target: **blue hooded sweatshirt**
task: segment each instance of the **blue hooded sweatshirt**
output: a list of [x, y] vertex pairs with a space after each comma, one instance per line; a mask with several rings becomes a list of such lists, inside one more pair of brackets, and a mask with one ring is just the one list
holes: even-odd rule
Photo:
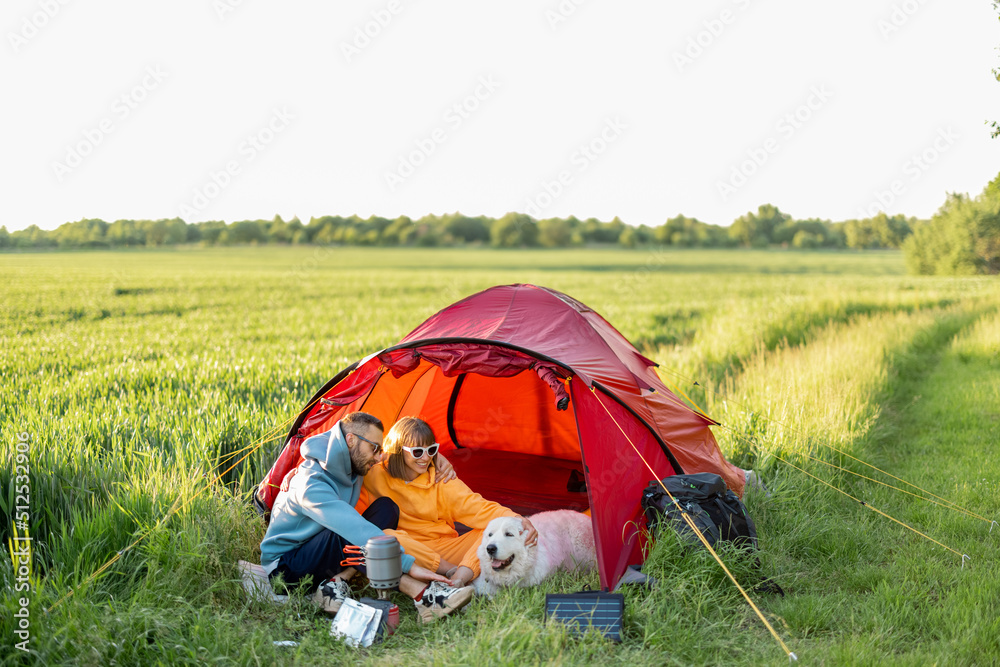
[[[370, 538], [384, 534], [378, 527], [364, 519], [354, 508], [359, 498], [363, 477], [354, 475], [347, 443], [339, 421], [330, 431], [310, 437], [301, 444], [300, 453], [305, 459], [291, 480], [287, 492], [278, 493], [272, 508], [271, 520], [261, 545], [261, 563], [268, 572], [274, 569], [281, 555], [303, 544], [326, 528], [343, 538], [351, 544], [364, 546]], [[409, 572], [415, 558], [404, 553], [402, 557], [402, 571]]]

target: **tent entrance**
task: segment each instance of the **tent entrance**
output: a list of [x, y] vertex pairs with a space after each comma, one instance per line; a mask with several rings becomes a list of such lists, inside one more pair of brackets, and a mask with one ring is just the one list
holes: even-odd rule
[[584, 477], [579, 435], [573, 409], [557, 410], [552, 388], [529, 369], [509, 377], [493, 377], [471, 372], [449, 377], [436, 365], [423, 359], [416, 368], [398, 377], [390, 372], [383, 373], [367, 395], [345, 410], [363, 410], [381, 419], [388, 430], [399, 417], [414, 416], [423, 419], [432, 427], [444, 454], [453, 463], [460, 478], [472, 489], [487, 498], [524, 514], [554, 509], [585, 510], [589, 505], [588, 495], [581, 485]]

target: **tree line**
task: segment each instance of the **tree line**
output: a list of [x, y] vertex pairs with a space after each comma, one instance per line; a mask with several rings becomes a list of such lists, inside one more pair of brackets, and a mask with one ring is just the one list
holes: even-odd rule
[[658, 226], [629, 226], [617, 217], [607, 222], [592, 218], [581, 220], [575, 217], [535, 219], [525, 214], [513, 212], [497, 218], [459, 214], [428, 215], [415, 220], [405, 215], [392, 219], [382, 217], [334, 216], [313, 217], [305, 224], [296, 217], [286, 221], [279, 215], [270, 220], [215, 221], [188, 223], [179, 218], [150, 220], [121, 220], [81, 219], [48, 231], [34, 225], [11, 233], [0, 226], [0, 249], [153, 247], [192, 244], [207, 246], [283, 244], [394, 246], [459, 246], [474, 245], [507, 248], [528, 247], [561, 248], [594, 245], [617, 245], [631, 248], [652, 245], [699, 248], [764, 247], [825, 248], [900, 248], [918, 220], [880, 213], [871, 218], [838, 222], [815, 219], [796, 220], [768, 203], [736, 219], [731, 226], [723, 227], [679, 214]]
[[498, 218], [460, 214], [428, 215], [415, 220], [403, 215], [398, 218], [322, 216], [303, 223], [297, 217], [287, 221], [276, 215], [272, 220], [215, 221], [188, 223], [179, 218], [151, 220], [120, 220], [82, 219], [46, 232], [35, 225], [12, 233], [0, 226], [0, 249], [153, 247], [192, 244], [211, 246], [281, 244], [392, 246], [488, 246], [502, 248], [559, 248], [593, 246], [708, 248], [764, 248], [773, 247], [851, 249], [902, 249], [911, 273], [947, 275], [1000, 274], [1000, 174], [977, 197], [952, 193], [929, 221], [881, 212], [871, 217], [838, 222], [816, 219], [797, 220], [768, 203], [723, 227], [679, 214], [658, 226], [629, 226], [617, 217], [607, 223], [594, 218], [535, 218], [515, 211]]

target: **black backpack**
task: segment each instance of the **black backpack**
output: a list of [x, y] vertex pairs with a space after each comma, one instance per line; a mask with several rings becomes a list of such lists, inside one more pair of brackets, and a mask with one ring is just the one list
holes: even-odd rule
[[[664, 526], [669, 526], [690, 543], [701, 543], [684, 519], [678, 506], [689, 515], [708, 543], [714, 547], [720, 541], [730, 541], [749, 552], [757, 550], [757, 533], [755, 525], [739, 497], [727, 488], [723, 479], [718, 475], [708, 473], [668, 476], [659, 482], [651, 481], [643, 493], [641, 502], [651, 534], [655, 537]], [[670, 495], [674, 498], [676, 505], [671, 500]], [[669, 495], [663, 490], [665, 485]]]

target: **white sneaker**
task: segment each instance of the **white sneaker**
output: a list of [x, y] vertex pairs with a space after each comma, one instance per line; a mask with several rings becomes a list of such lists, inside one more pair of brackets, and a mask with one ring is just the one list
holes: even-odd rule
[[414, 600], [418, 615], [418, 620], [422, 623], [430, 623], [464, 607], [473, 598], [474, 589], [471, 585], [460, 588], [449, 586], [441, 582], [433, 581], [424, 592], [420, 601]]
[[337, 613], [341, 607], [344, 600], [351, 598], [351, 589], [347, 582], [336, 578], [332, 578], [321, 583], [311, 599], [316, 604], [325, 612], [332, 615]]

